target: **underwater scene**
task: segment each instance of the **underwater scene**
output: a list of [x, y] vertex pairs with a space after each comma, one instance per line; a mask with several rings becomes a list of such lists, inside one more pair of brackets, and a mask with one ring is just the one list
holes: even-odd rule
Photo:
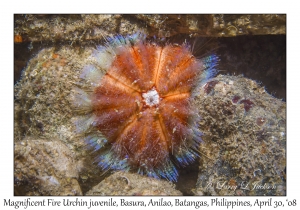
[[115, 195], [206, 196], [286, 196], [286, 15], [264, 14], [239, 15], [165, 14], [161, 15], [125, 14], [72, 14], [66, 15], [52, 14], [14, 14], [14, 195], [21, 196], [62, 195], [98, 195], [111, 196]]

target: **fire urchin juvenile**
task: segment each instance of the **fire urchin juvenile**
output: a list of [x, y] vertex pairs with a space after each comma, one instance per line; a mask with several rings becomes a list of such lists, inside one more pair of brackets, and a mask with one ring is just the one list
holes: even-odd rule
[[178, 175], [174, 163], [184, 166], [194, 161], [198, 154], [198, 146], [201, 141], [201, 133], [198, 128], [199, 117], [192, 101], [200, 86], [216, 72], [215, 68], [218, 58], [214, 54], [200, 59], [196, 58], [192, 55], [189, 44], [176, 45], [168, 44], [160, 45], [146, 40], [146, 35], [138, 33], [124, 37], [120, 35], [108, 38], [106, 45], [97, 47], [93, 55], [97, 61], [97, 65], [90, 65], [85, 67], [81, 76], [84, 82], [90, 84], [90, 90], [75, 89], [75, 104], [81, 115], [76, 122], [78, 132], [84, 134], [85, 141], [97, 152], [97, 164], [104, 169], [124, 170], [135, 169], [141, 174], [145, 174], [154, 178], [162, 177], [175, 182]]

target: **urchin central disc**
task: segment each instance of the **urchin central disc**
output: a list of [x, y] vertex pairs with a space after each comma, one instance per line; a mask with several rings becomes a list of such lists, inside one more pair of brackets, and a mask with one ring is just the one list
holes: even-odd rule
[[159, 104], [159, 97], [158, 92], [154, 89], [152, 89], [147, 92], [142, 94], [144, 100], [143, 100], [146, 104], [147, 105], [151, 106]]

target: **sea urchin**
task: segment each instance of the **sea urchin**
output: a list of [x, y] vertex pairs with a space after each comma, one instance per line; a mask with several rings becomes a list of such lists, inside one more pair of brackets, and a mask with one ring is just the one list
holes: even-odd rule
[[193, 56], [188, 44], [177, 45], [167, 44], [161, 45], [146, 40], [146, 35], [139, 33], [124, 37], [119, 35], [108, 38], [106, 45], [98, 47], [94, 52], [93, 56], [97, 61], [95, 65], [90, 65], [85, 67], [81, 76], [83, 82], [89, 85], [88, 91], [81, 88], [76, 89], [74, 101], [77, 109], [81, 114], [76, 121], [78, 132], [84, 134], [84, 138], [87, 143], [97, 154], [98, 165], [105, 169], [123, 170], [136, 169], [138, 173], [157, 178], [162, 177], [175, 182], [178, 175], [174, 164], [182, 165], [184, 166], [194, 161], [198, 154], [198, 146], [201, 141], [201, 133], [198, 129], [199, 116], [192, 100], [201, 85], [216, 72], [215, 68], [218, 58], [214, 54], [198, 59]]

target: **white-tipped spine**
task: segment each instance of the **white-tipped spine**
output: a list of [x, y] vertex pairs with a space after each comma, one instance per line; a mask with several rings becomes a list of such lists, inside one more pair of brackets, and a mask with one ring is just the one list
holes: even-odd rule
[[74, 92], [72, 100], [75, 108], [81, 111], [88, 113], [92, 111], [92, 103], [91, 96], [83, 90], [78, 88], [74, 88]]
[[94, 66], [92, 65], [87, 65], [89, 66], [85, 66], [81, 75], [80, 76], [80, 77], [88, 82], [92, 87], [96, 87], [99, 86], [99, 82], [103, 76], [104, 74], [103, 72]]
[[76, 127], [77, 134], [78, 133], [82, 133], [88, 131], [88, 129], [92, 127], [96, 119], [96, 116], [92, 114], [85, 116], [83, 116], [79, 117], [74, 120]]
[[108, 69], [111, 65], [113, 60], [114, 60], [115, 56], [114, 48], [113, 50], [110, 46], [110, 48], [98, 47], [93, 53], [93, 55], [97, 62], [97, 66], [104, 71], [107, 71]]

